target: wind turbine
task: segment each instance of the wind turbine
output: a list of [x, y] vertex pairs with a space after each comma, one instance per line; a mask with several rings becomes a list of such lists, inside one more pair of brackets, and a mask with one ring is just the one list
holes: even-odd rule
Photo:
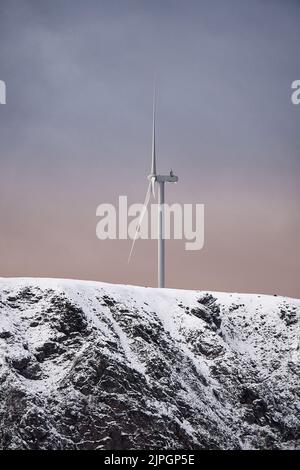
[[165, 183], [178, 183], [178, 177], [174, 175], [172, 169], [169, 175], [161, 175], [157, 174], [156, 165], [156, 150], [155, 133], [156, 129], [155, 125], [156, 109], [156, 93], [154, 88], [153, 107], [153, 116], [152, 139], [152, 149], [151, 172], [148, 177], [149, 183], [143, 207], [132, 245], [128, 261], [130, 261], [137, 236], [140, 230], [143, 219], [146, 213], [149, 202], [152, 194], [153, 198], [155, 198], [155, 183], [158, 183], [158, 288], [165, 288], [165, 250], [164, 227], [164, 214], [165, 192]]

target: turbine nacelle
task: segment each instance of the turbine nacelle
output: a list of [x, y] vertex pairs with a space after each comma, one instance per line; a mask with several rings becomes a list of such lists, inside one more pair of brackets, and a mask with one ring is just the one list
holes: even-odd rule
[[151, 191], [154, 198], [155, 198], [155, 182], [160, 183], [177, 183], [178, 181], [178, 177], [174, 175], [172, 171], [171, 171], [169, 175], [157, 175], [152, 173], [149, 175], [148, 176], [149, 183], [151, 187]]
[[173, 174], [168, 174], [170, 175], [156, 175], [155, 177], [155, 181], [158, 183], [177, 183], [178, 181], [178, 177]]

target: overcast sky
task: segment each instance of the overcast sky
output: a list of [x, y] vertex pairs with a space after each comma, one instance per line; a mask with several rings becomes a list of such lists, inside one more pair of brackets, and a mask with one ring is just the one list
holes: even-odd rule
[[7, 84], [7, 105], [0, 105], [0, 276], [37, 276], [91, 279], [111, 282], [156, 285], [156, 241], [138, 241], [131, 265], [126, 264], [131, 241], [99, 241], [96, 237], [96, 207], [103, 202], [116, 203], [119, 195], [128, 195], [129, 202], [143, 202], [150, 167], [153, 76], [157, 77], [158, 94], [157, 115], [157, 145], [158, 169], [162, 172], [172, 168], [180, 178], [179, 184], [167, 187], [167, 201], [204, 203], [206, 213], [205, 248], [198, 252], [186, 252], [182, 242], [169, 242], [167, 250], [167, 285], [172, 287], [279, 294], [300, 297], [300, 214], [300, 107], [291, 103], [291, 83], [300, 77], [300, 2], [268, 0], [154, 0], [150, 1], [110, 0], [68, 0], [60, 1], [0, 0], [0, 78]]

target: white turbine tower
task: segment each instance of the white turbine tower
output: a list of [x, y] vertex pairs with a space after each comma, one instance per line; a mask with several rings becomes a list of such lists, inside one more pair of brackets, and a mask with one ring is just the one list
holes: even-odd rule
[[164, 213], [165, 191], [165, 183], [178, 183], [178, 177], [173, 174], [172, 169], [169, 175], [158, 175], [156, 169], [156, 151], [155, 132], [156, 130], [155, 125], [156, 103], [156, 94], [154, 90], [153, 107], [153, 118], [152, 141], [152, 151], [151, 172], [148, 177], [149, 183], [143, 207], [131, 249], [129, 257], [129, 262], [131, 258], [137, 236], [140, 231], [141, 225], [147, 209], [151, 196], [151, 191], [154, 198], [155, 198], [155, 183], [157, 183], [159, 188], [158, 193], [158, 288], [165, 288], [165, 250], [164, 227]]

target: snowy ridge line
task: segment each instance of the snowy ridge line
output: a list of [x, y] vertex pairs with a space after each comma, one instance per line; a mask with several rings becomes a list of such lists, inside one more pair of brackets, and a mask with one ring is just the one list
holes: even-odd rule
[[185, 449], [217, 448], [224, 449], [299, 449], [300, 409], [299, 397], [300, 353], [299, 340], [300, 300], [281, 297], [136, 287], [93, 282], [52, 279], [8, 279], [0, 278], [0, 448], [42, 449], [53, 448], [136, 449], [140, 448]]

